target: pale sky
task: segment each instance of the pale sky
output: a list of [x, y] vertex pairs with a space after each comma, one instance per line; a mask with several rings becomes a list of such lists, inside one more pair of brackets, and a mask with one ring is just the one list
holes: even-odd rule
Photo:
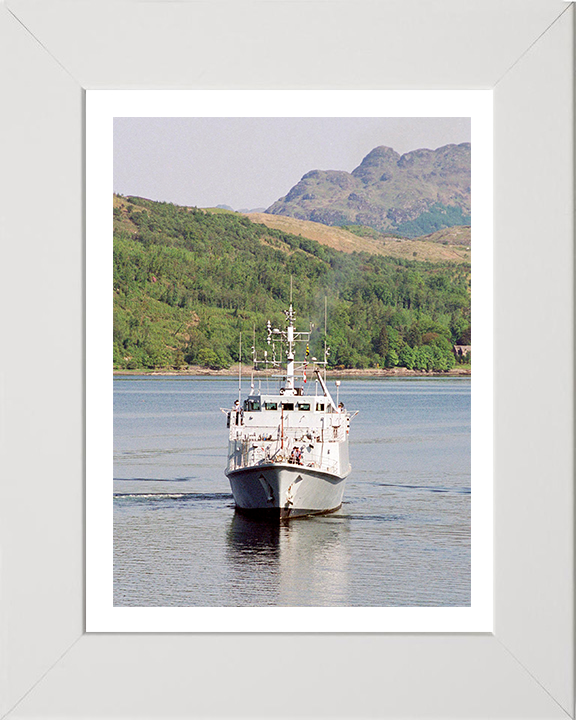
[[225, 204], [235, 209], [267, 207], [284, 195], [308, 172], [315, 169], [352, 171], [373, 148], [384, 144], [402, 154], [418, 148], [433, 149], [451, 143], [471, 142], [470, 118], [114, 118], [114, 192], [188, 206], [207, 207]]

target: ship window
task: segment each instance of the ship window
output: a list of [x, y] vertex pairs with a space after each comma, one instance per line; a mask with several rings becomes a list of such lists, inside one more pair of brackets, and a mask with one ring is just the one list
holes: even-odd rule
[[301, 411], [310, 411], [310, 403], [298, 403], [298, 409]]
[[264, 404], [264, 408], [267, 410], [277, 410], [278, 408], [277, 403], [275, 402], [265, 402]]
[[294, 409], [294, 403], [290, 403], [284, 402], [282, 404], [282, 408], [286, 411], [293, 411]]
[[260, 406], [260, 402], [257, 400], [247, 400], [244, 404], [244, 409], [247, 411], [260, 411], [261, 407]]
[[316, 411], [323, 412], [325, 407], [323, 403], [317, 403], [316, 406]]

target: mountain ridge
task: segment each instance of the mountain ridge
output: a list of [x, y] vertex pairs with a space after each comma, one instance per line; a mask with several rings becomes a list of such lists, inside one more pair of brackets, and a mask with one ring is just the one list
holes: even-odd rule
[[471, 199], [471, 143], [447, 144], [436, 149], [420, 148], [401, 155], [392, 148], [384, 145], [372, 149], [352, 172], [340, 170], [312, 170], [304, 174], [300, 181], [284, 196], [268, 207], [265, 214], [286, 216], [331, 225], [347, 225], [356, 224], [371, 227], [381, 232], [393, 232], [409, 238], [425, 235], [454, 225], [470, 225]]

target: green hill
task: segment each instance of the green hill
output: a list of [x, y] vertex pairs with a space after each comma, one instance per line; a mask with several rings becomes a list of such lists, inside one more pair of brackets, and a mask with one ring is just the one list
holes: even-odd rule
[[[251, 344], [254, 326], [260, 357], [265, 346], [262, 330], [268, 318], [276, 325], [282, 323], [293, 279], [295, 308], [300, 329], [308, 329], [308, 321], [324, 329], [324, 296], [328, 298], [328, 340], [331, 366], [360, 367], [401, 365], [426, 369], [447, 369], [453, 365], [452, 343], [470, 344], [470, 267], [466, 264], [420, 262], [361, 252], [342, 252], [318, 242], [252, 222], [243, 215], [227, 212], [215, 213], [141, 199], [115, 196], [114, 203], [114, 367], [134, 369], [179, 367], [188, 363], [223, 368], [238, 360], [238, 336], [243, 333], [245, 348]], [[312, 336], [310, 354], [320, 356], [324, 337], [319, 329]], [[248, 350], [242, 357], [245, 363], [251, 359]]]

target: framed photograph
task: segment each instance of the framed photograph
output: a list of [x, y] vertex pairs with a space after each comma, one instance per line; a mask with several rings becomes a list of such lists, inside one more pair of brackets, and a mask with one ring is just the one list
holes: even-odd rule
[[[87, 92], [87, 631], [314, 632], [492, 631], [492, 97], [490, 92], [312, 92], [308, 91], [108, 92]], [[349, 220], [301, 223], [302, 209], [235, 213], [197, 195], [201, 187], [264, 187], [265, 204], [271, 192], [260, 178], [282, 174], [288, 158], [302, 152], [301, 167], [314, 168], [323, 141], [326, 148], [364, 146], [366, 157], [355, 171], [296, 172], [314, 186], [276, 193], [304, 199], [346, 189], [346, 207], [363, 192], [411, 195], [404, 213], [418, 216], [421, 226], [395, 225], [375, 207], [369, 218], [367, 200], [355, 200]], [[197, 201], [192, 208], [137, 198], [131, 193], [114, 194], [114, 249], [110, 224], [109, 181], [138, 183], [130, 169], [142, 167], [150, 150], [156, 158], [141, 176], [144, 183], [178, 175], [176, 162], [184, 163], [179, 188], [190, 182]], [[241, 372], [230, 367], [242, 327], [263, 369], [268, 346], [273, 375], [246, 367], [245, 388], [256, 408], [221, 421], [220, 407], [243, 402]], [[292, 368], [284, 367], [281, 330], [270, 330], [270, 344], [258, 343], [262, 308], [281, 326], [272, 298], [280, 293], [287, 309], [293, 285]], [[461, 199], [469, 189], [477, 244], [470, 280], [469, 241], [420, 238], [439, 224], [454, 233], [466, 233], [466, 218], [448, 195]], [[475, 342], [479, 344], [471, 395], [467, 365], [457, 368], [452, 344], [470, 330], [470, 281]], [[140, 337], [136, 324], [156, 311], [154, 333], [175, 313], [167, 341]], [[172, 348], [183, 325], [181, 370], [161, 355], [139, 359], [140, 349]], [[338, 398], [351, 404], [342, 445], [329, 442], [327, 424], [340, 421]], [[114, 253], [114, 287], [114, 389], [102, 367], [111, 364], [112, 313], [108, 301]], [[282, 514], [309, 518], [290, 526], [254, 516], [272, 515], [277, 494]], [[309, 270], [328, 272], [334, 263], [343, 266], [331, 281], [310, 283]], [[402, 156], [381, 143], [394, 136], [406, 151]], [[354, 253], [334, 249], [334, 231], [340, 244], [349, 238]], [[348, 319], [335, 331], [338, 316], [359, 313], [352, 330]], [[334, 466], [339, 453], [349, 455], [352, 468]], [[175, 260], [186, 285], [167, 275]], [[428, 206], [420, 195], [440, 177]], [[301, 325], [305, 308], [320, 330]], [[227, 436], [233, 437], [234, 453], [226, 469]], [[158, 546], [166, 523], [172, 528], [162, 549]], [[134, 230], [143, 213], [150, 219], [145, 229]], [[356, 229], [353, 223], [365, 215], [370, 225]], [[235, 455], [244, 431], [249, 445]], [[286, 626], [285, 607], [290, 607], [294, 625]], [[185, 535], [191, 546], [173, 547]], [[370, 230], [372, 245], [359, 245]], [[412, 272], [415, 290], [404, 289]], [[262, 244], [258, 259], [248, 248]], [[133, 278], [150, 266], [141, 283]], [[328, 239], [313, 240], [318, 228]], [[297, 236], [304, 246], [288, 248]], [[149, 407], [150, 391], [160, 402]], [[255, 287], [242, 299], [242, 286]], [[373, 322], [359, 320], [369, 310]], [[347, 341], [337, 333], [357, 333]], [[336, 276], [343, 288], [333, 293]]]
[[[13, 71], [2, 79], [7, 103], [3, 195], [8, 270], [3, 284], [9, 352], [3, 356], [1, 382], [4, 473], [2, 714], [8, 716], [225, 716], [295, 714], [361, 717], [574, 717], [573, 536], [573, 6], [556, 0], [457, 4], [339, 3], [326, 15], [326, 4], [294, 4], [86, 2], [11, 0], [0, 9], [0, 33]], [[111, 423], [94, 428], [90, 403], [106, 405], [112, 395], [93, 378], [111, 379], [110, 298], [97, 310], [91, 291], [108, 272], [101, 248], [111, 247], [112, 215], [99, 225], [98, 197], [110, 205], [113, 117], [346, 117], [341, 100], [347, 94], [361, 105], [349, 117], [484, 117], [483, 134], [471, 137], [491, 175], [489, 108], [493, 114], [493, 255], [488, 245], [481, 298], [489, 310], [476, 363], [485, 362], [489, 382], [478, 395], [480, 438], [493, 426], [494, 462], [489, 437], [473, 452], [480, 462], [476, 481], [486, 504], [472, 520], [472, 590], [470, 607], [397, 608], [199, 607], [159, 608], [111, 604]], [[412, 90], [424, 91], [448, 104], [436, 113], [408, 107]], [[495, 551], [474, 576], [474, 533]], [[479, 204], [478, 232], [491, 237], [491, 203], [489, 197]], [[482, 107], [445, 110], [459, 90], [462, 97], [483, 97]], [[397, 105], [381, 113], [362, 100], [379, 94]], [[279, 701], [276, 680], [291, 686], [298, 676], [298, 692]], [[175, 102], [171, 111], [158, 103], [145, 106], [151, 90]], [[189, 113], [182, 111], [175, 89], [192, 99]], [[101, 148], [91, 143], [91, 131], [100, 121]], [[410, 611], [434, 612], [436, 625]], [[475, 597], [482, 613], [473, 620]], [[245, 690], [258, 685], [258, 697]]]

